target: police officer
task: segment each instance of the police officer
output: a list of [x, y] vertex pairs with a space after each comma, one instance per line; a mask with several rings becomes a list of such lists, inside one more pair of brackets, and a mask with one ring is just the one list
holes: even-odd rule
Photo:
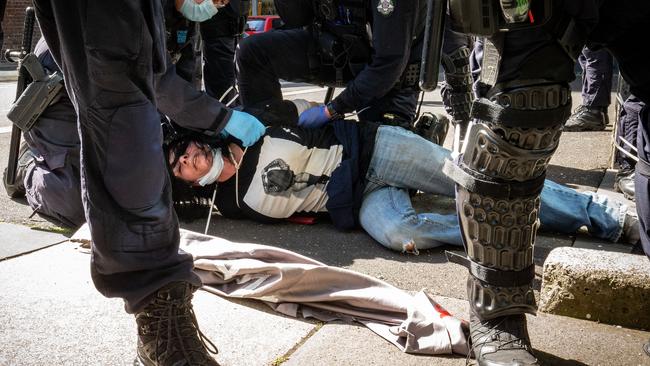
[[240, 43], [236, 56], [238, 79], [242, 102], [245, 108], [268, 104], [282, 99], [279, 79], [304, 82], [346, 88], [327, 105], [313, 107], [300, 114], [300, 126], [317, 127], [348, 112], [357, 111], [360, 118], [408, 127], [415, 117], [418, 92], [417, 88], [424, 24], [424, 1], [366, 0], [345, 1], [331, 0], [276, 0], [275, 5], [287, 29], [277, 30], [248, 37]]
[[[54, 99], [40, 115], [32, 128], [23, 133], [24, 141], [21, 151], [17, 172], [20, 188], [24, 192], [28, 203], [33, 210], [46, 218], [55, 220], [62, 225], [74, 228], [81, 226], [85, 221], [81, 197], [80, 166], [79, 156], [80, 144], [77, 128], [77, 117], [71, 100], [64, 91], [60, 91]], [[59, 71], [43, 38], [41, 38], [35, 47], [34, 52], [44, 69], [49, 74]]]
[[565, 124], [564, 131], [591, 131], [604, 130], [609, 123], [609, 119], [607, 114], [607, 110], [611, 102], [612, 77], [613, 73], [613, 59], [610, 53], [604, 49], [593, 50], [588, 47], [584, 47], [578, 59], [583, 71], [582, 76], [582, 103]]
[[[200, 32], [203, 45], [203, 74], [205, 90], [212, 97], [219, 98], [225, 102], [231, 101], [238, 94], [231, 87], [235, 86], [235, 50], [239, 39], [243, 33], [246, 23], [247, 15], [250, 8], [250, 0], [244, 0], [237, 4], [231, 3], [220, 9], [216, 15], [209, 19], [200, 23]], [[238, 104], [233, 102], [233, 106]]]
[[[210, 134], [225, 133], [239, 139], [247, 146], [253, 144], [265, 130], [260, 122], [248, 114], [228, 109], [176, 75], [173, 65], [167, 60], [162, 3], [157, 1], [67, 1], [37, 0], [35, 6], [39, 25], [54, 57], [64, 74], [66, 87], [77, 112], [82, 150], [82, 192], [85, 211], [93, 239], [91, 273], [95, 286], [104, 296], [124, 298], [126, 312], [135, 314], [138, 331], [137, 363], [148, 365], [196, 364], [213, 365], [218, 363], [208, 354], [205, 337], [200, 337], [191, 304], [192, 293], [202, 283], [192, 271], [192, 257], [179, 251], [178, 221], [171, 207], [170, 183], [162, 150], [160, 118], [156, 107], [181, 125]], [[182, 4], [196, 12], [205, 12], [205, 4], [187, 0]], [[155, 91], [162, 88], [168, 91], [163, 94]]]
[[634, 183], [636, 162], [638, 159], [636, 149], [637, 133], [639, 126], [639, 119], [640, 113], [645, 109], [645, 104], [638, 98], [630, 93], [628, 84], [619, 76], [619, 87], [617, 99], [624, 102], [618, 105], [618, 116], [615, 140], [617, 147], [615, 154], [615, 164], [618, 168], [615, 180], [615, 190], [623, 193], [625, 197], [631, 200], [635, 200], [635, 188]]
[[630, 95], [624, 102], [621, 107], [619, 114], [616, 142], [621, 150], [626, 152], [617, 151], [615, 157], [615, 161], [619, 169], [616, 175], [615, 182], [615, 189], [623, 194], [628, 199], [635, 200], [635, 187], [634, 183], [636, 162], [638, 158], [636, 150], [636, 142], [638, 138], [637, 134], [639, 126], [639, 117], [646, 107], [645, 103], [633, 95]]
[[[449, 4], [452, 23], [455, 30], [483, 36], [481, 71], [476, 87], [478, 97], [473, 103], [471, 113], [473, 121], [467, 133], [462, 153], [455, 162], [446, 164], [445, 170], [457, 183], [457, 201], [460, 224], [468, 257], [453, 259], [466, 265], [470, 271], [467, 284], [470, 307], [470, 329], [473, 352], [480, 365], [538, 365], [528, 338], [525, 313], [535, 314], [536, 308], [532, 285], [534, 276], [533, 247], [538, 225], [539, 193], [549, 161], [558, 145], [563, 125], [570, 113], [571, 105], [569, 83], [574, 77], [574, 62], [585, 43], [594, 49], [604, 46], [618, 60], [621, 72], [630, 85], [632, 93], [646, 103], [650, 98], [650, 71], [646, 68], [638, 48], [638, 35], [647, 33], [646, 19], [650, 16], [650, 3], [631, 1], [546, 1], [516, 2], [505, 0], [486, 2], [480, 8], [468, 0], [451, 0]], [[648, 110], [642, 111], [638, 142], [639, 160], [636, 169], [637, 207], [641, 224], [641, 239], [646, 253], [650, 255], [650, 211], [648, 194], [650, 171], [650, 145], [648, 141]]]
[[[24, 133], [24, 145], [21, 149], [17, 171], [18, 190], [25, 195], [28, 203], [35, 212], [44, 217], [65, 226], [75, 228], [86, 222], [82, 204], [79, 160], [80, 143], [76, 124], [77, 118], [76, 113], [67, 93], [61, 91], [40, 115], [32, 128]], [[193, 51], [193, 44], [196, 40], [194, 23], [190, 21], [181, 14], [173, 1], [165, 1], [165, 24], [167, 32], [167, 50], [179, 76], [191, 83], [197, 83], [195, 68], [197, 56]], [[45, 71], [49, 74], [60, 71], [42, 37], [35, 47], [34, 52]], [[164, 94], [165, 90], [158, 90], [157, 93]]]
[[170, 55], [172, 63], [175, 65], [176, 73], [184, 79], [194, 84], [200, 89], [201, 85], [200, 74], [200, 63], [199, 52], [197, 51], [199, 39], [196, 30], [196, 23], [180, 12], [182, 8], [188, 15], [195, 16], [187, 11], [183, 4], [175, 0], [164, 0], [163, 4], [166, 32], [166, 43], [167, 51]]

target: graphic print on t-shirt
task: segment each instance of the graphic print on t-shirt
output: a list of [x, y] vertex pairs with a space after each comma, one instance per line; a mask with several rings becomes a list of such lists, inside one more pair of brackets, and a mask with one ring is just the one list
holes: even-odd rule
[[317, 176], [306, 172], [302, 172], [297, 174], [292, 171], [290, 166], [283, 159], [275, 159], [263, 169], [262, 176], [262, 181], [265, 193], [270, 194], [283, 192], [288, 190], [299, 191], [315, 184], [326, 184], [330, 177], [326, 175]]
[[243, 198], [246, 205], [259, 214], [273, 218], [287, 218], [297, 212], [324, 212], [327, 200], [326, 187], [331, 172], [338, 166], [342, 158], [343, 148], [338, 144], [306, 145], [304, 141], [288, 134], [276, 130], [277, 137], [265, 136], [260, 151], [258, 161], [249, 186]]

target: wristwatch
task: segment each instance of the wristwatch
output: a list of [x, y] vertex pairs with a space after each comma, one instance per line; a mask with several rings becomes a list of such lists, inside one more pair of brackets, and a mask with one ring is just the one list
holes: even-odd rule
[[326, 106], [328, 112], [330, 116], [330, 120], [341, 120], [345, 118], [344, 114], [342, 114], [336, 111], [333, 106], [331, 101], [330, 103], [329, 101]]

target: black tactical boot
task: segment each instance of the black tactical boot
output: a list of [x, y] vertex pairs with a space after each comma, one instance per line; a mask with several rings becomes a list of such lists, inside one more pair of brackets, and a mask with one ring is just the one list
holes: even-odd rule
[[194, 289], [188, 282], [174, 282], [160, 289], [154, 296], [150, 304], [146, 306], [143, 310], [135, 315], [138, 328], [138, 340], [137, 357], [133, 365], [140, 366], [188, 366], [192, 365], [213, 366], [219, 365], [207, 352], [218, 353], [215, 345], [202, 334], [198, 327], [191, 303]]
[[481, 321], [477, 315], [470, 309], [470, 334], [472, 351], [479, 366], [526, 366], [539, 365], [537, 359], [533, 354], [528, 335], [525, 315], [521, 314], [498, 317], [494, 319]]
[[447, 134], [449, 126], [449, 119], [441, 114], [424, 112], [417, 121], [415, 121], [411, 129], [415, 133], [432, 142], [441, 146], [442, 146]]
[[633, 201], [635, 196], [635, 187], [634, 178], [635, 176], [634, 169], [619, 172], [616, 176], [615, 190], [619, 192], [623, 193], [625, 198]]
[[608, 117], [606, 112], [603, 108], [597, 107], [580, 106], [568, 119], [564, 127], [564, 131], [576, 132], [577, 131], [601, 131], [605, 129], [608, 123]]

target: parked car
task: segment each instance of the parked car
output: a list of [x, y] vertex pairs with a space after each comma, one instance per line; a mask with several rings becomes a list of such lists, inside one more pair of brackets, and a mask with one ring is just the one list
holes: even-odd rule
[[247, 26], [244, 32], [248, 35], [251, 35], [264, 32], [281, 27], [283, 23], [279, 16], [275, 15], [262, 15], [258, 16], [249, 16], [247, 20]]

